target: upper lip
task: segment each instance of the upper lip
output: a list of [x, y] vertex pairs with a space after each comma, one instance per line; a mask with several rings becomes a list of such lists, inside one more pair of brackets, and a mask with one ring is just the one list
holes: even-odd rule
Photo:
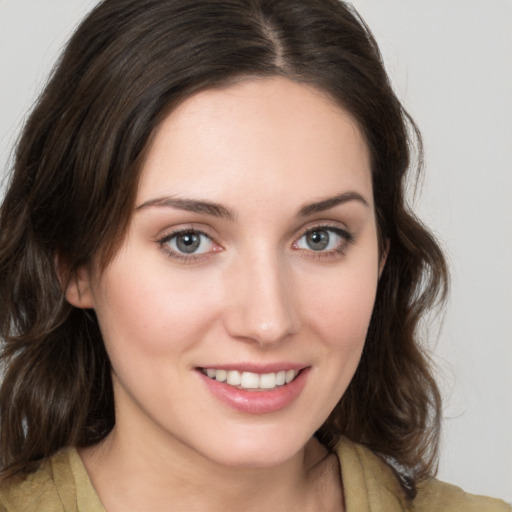
[[211, 369], [231, 371], [236, 370], [242, 372], [248, 372], [260, 374], [274, 373], [279, 371], [296, 370], [298, 371], [308, 367], [309, 365], [303, 363], [281, 362], [261, 364], [246, 362], [242, 362], [240, 363], [216, 364], [210, 364], [198, 367], [201, 369]]

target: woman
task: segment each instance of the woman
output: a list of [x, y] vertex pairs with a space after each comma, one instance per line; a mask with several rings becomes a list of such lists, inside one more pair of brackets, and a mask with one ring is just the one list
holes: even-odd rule
[[0, 302], [5, 374], [0, 394], [3, 482], [0, 501], [5, 510], [265, 510], [508, 510], [501, 502], [472, 496], [434, 480], [440, 413], [440, 396], [415, 331], [422, 314], [446, 296], [446, 264], [434, 239], [407, 208], [403, 195], [409, 162], [409, 131], [418, 133], [391, 90], [374, 41], [361, 20], [345, 5], [334, 0], [233, 1], [105, 0], [80, 25], [26, 125], [17, 150], [15, 168], [0, 216]]

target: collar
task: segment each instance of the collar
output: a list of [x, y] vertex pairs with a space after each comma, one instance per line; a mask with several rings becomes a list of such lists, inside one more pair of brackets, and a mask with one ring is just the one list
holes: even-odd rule
[[404, 492], [392, 468], [382, 459], [368, 449], [343, 437], [336, 446], [335, 450], [338, 456], [340, 463], [345, 502], [346, 512], [405, 512], [409, 509]]

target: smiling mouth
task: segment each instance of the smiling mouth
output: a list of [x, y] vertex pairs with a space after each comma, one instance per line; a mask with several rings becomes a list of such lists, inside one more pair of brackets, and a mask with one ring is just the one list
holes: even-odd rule
[[288, 384], [294, 380], [300, 372], [300, 370], [283, 370], [276, 372], [261, 374], [244, 371], [216, 369], [214, 368], [200, 368], [201, 372], [212, 380], [225, 383], [238, 389], [260, 391], [269, 391]]

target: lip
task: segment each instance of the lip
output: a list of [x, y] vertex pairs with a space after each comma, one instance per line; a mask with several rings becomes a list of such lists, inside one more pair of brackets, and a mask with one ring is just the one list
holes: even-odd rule
[[280, 371], [297, 370], [302, 370], [306, 368], [306, 364], [291, 363], [287, 362], [283, 363], [276, 363], [258, 364], [247, 362], [242, 363], [224, 364], [216, 364], [203, 366], [200, 368], [211, 368], [228, 371], [237, 370], [243, 372], [249, 372], [261, 374], [272, 373]]
[[276, 412], [285, 408], [295, 401], [303, 390], [311, 368], [293, 364], [285, 365], [274, 365], [235, 364], [237, 365], [228, 365], [208, 366], [204, 368], [245, 371], [263, 374], [275, 372], [282, 370], [301, 370], [296, 378], [288, 384], [266, 391], [251, 391], [237, 388], [222, 382], [211, 379], [202, 373], [201, 369], [197, 369], [197, 373], [214, 397], [237, 411], [255, 415]]

